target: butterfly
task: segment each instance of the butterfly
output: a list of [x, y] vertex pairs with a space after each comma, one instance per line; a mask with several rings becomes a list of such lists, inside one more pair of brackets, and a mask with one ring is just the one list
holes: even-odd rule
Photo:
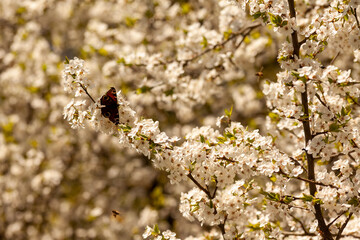
[[100, 101], [102, 106], [103, 105], [106, 107], [102, 107], [101, 110], [102, 115], [106, 118], [107, 118], [116, 125], [120, 124], [119, 123], [119, 113], [118, 108], [119, 104], [117, 102], [116, 91], [114, 87], [111, 87], [107, 92], [106, 94], [102, 96]]

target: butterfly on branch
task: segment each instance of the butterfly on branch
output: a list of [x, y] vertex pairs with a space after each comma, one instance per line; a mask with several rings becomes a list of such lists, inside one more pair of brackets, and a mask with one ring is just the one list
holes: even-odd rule
[[119, 114], [118, 107], [119, 105], [117, 101], [116, 91], [114, 87], [111, 87], [107, 92], [106, 94], [102, 96], [100, 101], [101, 103], [101, 105], [106, 106], [101, 108], [101, 112], [104, 117], [107, 118], [116, 125], [120, 124], [119, 123]]

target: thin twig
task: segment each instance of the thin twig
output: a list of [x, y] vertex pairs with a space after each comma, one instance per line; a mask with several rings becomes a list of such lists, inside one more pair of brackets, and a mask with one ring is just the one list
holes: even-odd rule
[[307, 170], [299, 161], [292, 157], [289, 157], [290, 159], [291, 160], [296, 164], [300, 166], [304, 171], [305, 172], [307, 172]]
[[212, 198], [215, 198], [218, 187], [217, 184], [218, 182], [219, 181], [215, 180], [215, 185], [216, 183], [215, 189], [213, 193]]
[[316, 236], [316, 234], [314, 233], [302, 233], [290, 232], [282, 231], [282, 235], [283, 234], [286, 236]]
[[315, 93], [315, 95], [319, 101], [320, 101], [322, 105], [326, 107], [329, 111], [331, 111], [329, 107], [327, 105], [320, 97], [318, 93]]
[[354, 13], [355, 18], [357, 23], [358, 28], [360, 29], [360, 25], [357, 15], [357, 11], [356, 13], [357, 9], [356, 8], [352, 8], [352, 9]]
[[[216, 44], [208, 48], [199, 54], [189, 59], [183, 60], [185, 61], [184, 66], [186, 66], [189, 62], [193, 61], [209, 52], [214, 50], [220, 47], [222, 47], [228, 42], [237, 37], [241, 35], [244, 35], [244, 39], [247, 34], [249, 34], [249, 32], [255, 28], [256, 28], [259, 26], [261, 26], [261, 24], [255, 24], [235, 33], [234, 33], [228, 38], [224, 41]], [[240, 43], [240, 45], [242, 41], [243, 41], [243, 39]]]
[[329, 131], [325, 131], [323, 132], [317, 132], [312, 134], [313, 137], [320, 135], [329, 133]]
[[244, 41], [245, 39], [250, 33], [254, 28], [249, 28], [247, 32], [243, 34], [243, 38], [242, 39], [235, 47], [235, 49], [238, 49]]
[[283, 175], [283, 176], [288, 178], [295, 179], [307, 182], [307, 183], [316, 184], [314, 185], [319, 185], [327, 187], [336, 188], [334, 189], [339, 189], [339, 188], [335, 186], [330, 184], [326, 184], [312, 180], [300, 177], [300, 176], [293, 177], [289, 176], [280, 168], [279, 169], [279, 173]]
[[327, 226], [330, 227], [335, 221], [336, 223], [336, 220], [340, 218], [345, 212], [346, 214], [346, 211], [341, 212], [335, 219], [332, 219], [334, 220], [330, 222]]
[[92, 97], [88, 92], [86, 88], [83, 84], [79, 83], [82, 88], [89, 97], [93, 102], [94, 103], [96, 103], [94, 99]]
[[212, 197], [209, 191], [200, 184], [191, 174], [190, 172], [188, 175], [187, 173], [187, 177], [194, 182], [196, 186], [202, 190], [209, 198], [210, 199], [212, 199]]
[[[282, 233], [285, 237], [288, 236], [316, 236], [316, 234], [315, 233], [311, 233], [305, 234], [307, 233], [302, 233], [292, 232], [282, 231]], [[344, 234], [340, 236], [343, 237], [350, 237], [358, 239], [360, 239], [360, 236], [355, 235], [351, 234]]]
[[334, 65], [333, 64], [338, 56], [339, 56], [340, 52], [341, 51], [337, 52], [337, 53], [333, 59], [331, 60], [330, 65]]
[[299, 177], [293, 177], [293, 178], [303, 181], [313, 184], [323, 186], [332, 188], [339, 189], [339, 188], [335, 186], [330, 184], [326, 184], [319, 182], [303, 178], [298, 176]]
[[353, 213], [350, 213], [348, 217], [344, 223], [341, 227], [336, 237], [336, 240], [339, 240], [341, 237], [341, 235], [346, 226], [350, 220], [351, 216], [352, 218]]
[[360, 104], [348, 93], [345, 94], [357, 105], [360, 106]]
[[218, 225], [222, 233], [223, 236], [223, 238], [226, 232], [225, 231], [225, 226], [228, 215], [225, 215], [224, 222], [219, 224], [220, 225]]
[[309, 234], [309, 233], [306, 228], [305, 224], [299, 219], [289, 212], [288, 214], [297, 222], [300, 223], [301, 227], [303, 230], [305, 234]]

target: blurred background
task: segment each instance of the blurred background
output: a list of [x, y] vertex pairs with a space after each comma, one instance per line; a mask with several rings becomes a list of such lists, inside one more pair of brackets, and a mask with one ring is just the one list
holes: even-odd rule
[[[120, 147], [116, 137], [97, 132], [88, 126], [82, 129], [72, 129], [63, 117], [63, 109], [74, 97], [65, 93], [61, 84], [61, 73], [65, 57], [71, 58], [78, 57], [84, 59], [89, 70], [92, 83], [88, 91], [97, 100], [112, 86], [122, 91], [139, 115], [159, 121], [161, 130], [172, 136], [184, 137], [195, 126], [214, 125], [217, 117], [233, 106], [233, 120], [240, 121], [254, 129], [264, 127], [265, 106], [260, 87], [260, 78], [255, 74], [262, 69], [267, 77], [273, 77], [277, 69], [276, 56], [277, 48], [271, 41], [272, 35], [257, 31], [250, 32], [240, 45], [241, 38], [236, 39], [215, 52], [210, 52], [186, 64], [185, 71], [179, 70], [177, 60], [195, 56], [221, 40], [225, 31], [238, 31], [252, 21], [239, 8], [219, 6], [218, 1], [154, 0], [0, 0], [0, 7], [0, 239], [140, 239], [146, 225], [158, 224], [161, 230], [172, 229], [182, 238], [191, 234], [196, 235], [201, 228], [199, 224], [186, 221], [178, 212], [178, 200], [181, 193], [194, 185], [170, 185], [165, 173], [154, 169], [149, 160], [132, 150]], [[226, 60], [227, 49], [233, 49], [233, 64]], [[112, 209], [121, 212], [116, 218], [112, 216]], [[172, 65], [160, 63], [164, 58]]]

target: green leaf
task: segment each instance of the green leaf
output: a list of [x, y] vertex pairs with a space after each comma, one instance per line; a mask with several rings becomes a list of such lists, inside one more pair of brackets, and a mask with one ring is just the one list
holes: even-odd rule
[[332, 123], [329, 127], [329, 131], [332, 132], [339, 132], [340, 125], [339, 125], [336, 123]]
[[275, 175], [272, 175], [270, 178], [270, 179], [272, 182], [276, 182], [276, 178], [277, 179]]
[[235, 135], [229, 132], [227, 132], [223, 135], [227, 138], [229, 138], [236, 139]]
[[138, 95], [148, 92], [150, 92], [152, 88], [153, 87], [149, 87], [145, 85], [146, 86], [142, 86], [142, 87], [137, 89], [136, 92]]
[[226, 142], [227, 138], [225, 137], [217, 137], [218, 140], [220, 144]]
[[271, 14], [273, 13], [268, 13], [270, 16], [270, 21], [277, 27], [282, 27], [286, 25], [287, 25], [288, 22], [286, 21], [282, 21], [284, 20], [280, 17], [282, 16]]
[[200, 139], [201, 143], [205, 143], [205, 137], [204, 136], [200, 134]]
[[267, 193], [266, 198], [270, 200], [279, 202], [280, 200], [280, 195], [277, 193], [273, 193], [269, 192], [271, 193]]
[[152, 11], [148, 9], [145, 13], [145, 17], [148, 18], [152, 18], [154, 15], [154, 11]]
[[124, 58], [122, 57], [123, 58], [119, 58], [117, 61], [118, 64], [122, 64], [126, 65], [126, 62]]
[[19, 14], [26, 13], [27, 12], [27, 8], [25, 7], [20, 7], [16, 9], [16, 14], [21, 15]]
[[251, 231], [257, 231], [263, 229], [260, 227], [260, 223], [252, 224], [250, 223], [247, 227], [251, 229]]
[[233, 104], [230, 109], [231, 110], [225, 109], [225, 114], [230, 120], [233, 110]]
[[323, 204], [323, 201], [321, 199], [315, 198], [314, 198], [312, 202], [315, 204]]
[[224, 36], [224, 40], [230, 39], [228, 38], [230, 37], [232, 33], [232, 29], [228, 29], [230, 30], [224, 32], [223, 34]]
[[130, 126], [126, 125], [121, 125], [118, 127], [124, 131], [122, 132], [126, 132], [124, 133], [129, 132], [130, 132], [132, 128]]
[[102, 56], [108, 56], [108, 53], [106, 49], [102, 48], [101, 47], [98, 51], [98, 53]]
[[10, 143], [15, 142], [15, 139], [13, 135], [14, 124], [13, 122], [10, 122], [0, 125], [0, 131], [2, 128], [3, 134], [4, 132], [5, 142]]
[[351, 111], [351, 108], [343, 107], [342, 106], [341, 112], [341, 116], [345, 116], [350, 115]]
[[314, 197], [310, 195], [303, 194], [303, 197], [299, 198], [302, 200], [306, 202], [311, 202], [312, 201]]
[[254, 19], [256, 19], [260, 17], [261, 15], [262, 17], [263, 12], [262, 14], [259, 10], [259, 12], [256, 12], [256, 13], [252, 15]]
[[270, 117], [272, 123], [279, 123], [280, 119], [281, 119], [279, 115], [277, 113], [271, 112], [267, 115]]
[[309, 116], [307, 115], [303, 115], [299, 117], [301, 118], [298, 120], [303, 121], [309, 121]]
[[181, 4], [182, 15], [183, 13], [184, 15], [189, 13], [191, 9], [191, 5], [188, 3], [185, 3]]
[[199, 210], [201, 208], [197, 205], [193, 206], [192, 205], [191, 212], [195, 212]]
[[26, 87], [26, 89], [31, 93], [39, 93], [41, 89], [38, 87], [32, 86]]
[[157, 224], [155, 224], [153, 229], [153, 233], [158, 235], [159, 234], [161, 233], [159, 228]]
[[308, 195], [303, 193], [303, 197], [299, 198], [305, 202], [309, 202], [321, 204], [322, 203], [321, 199], [316, 198], [311, 195]]
[[356, 207], [358, 207], [360, 204], [359, 199], [357, 197], [353, 197], [347, 202], [350, 204]]
[[44, 64], [42, 64], [42, 71], [45, 72], [46, 72], [47, 68], [47, 66], [44, 62]]
[[174, 94], [174, 88], [171, 89], [167, 90], [163, 93], [167, 96], [170, 96]]
[[292, 196], [285, 196], [282, 200], [283, 202], [287, 204], [295, 200], [294, 199]]
[[205, 36], [202, 36], [202, 40], [203, 39], [201, 43], [200, 44], [204, 47], [202, 48], [206, 48], [208, 46], [208, 42]]
[[137, 20], [136, 18], [126, 17], [125, 20], [125, 25], [130, 28], [134, 27], [137, 21]]

